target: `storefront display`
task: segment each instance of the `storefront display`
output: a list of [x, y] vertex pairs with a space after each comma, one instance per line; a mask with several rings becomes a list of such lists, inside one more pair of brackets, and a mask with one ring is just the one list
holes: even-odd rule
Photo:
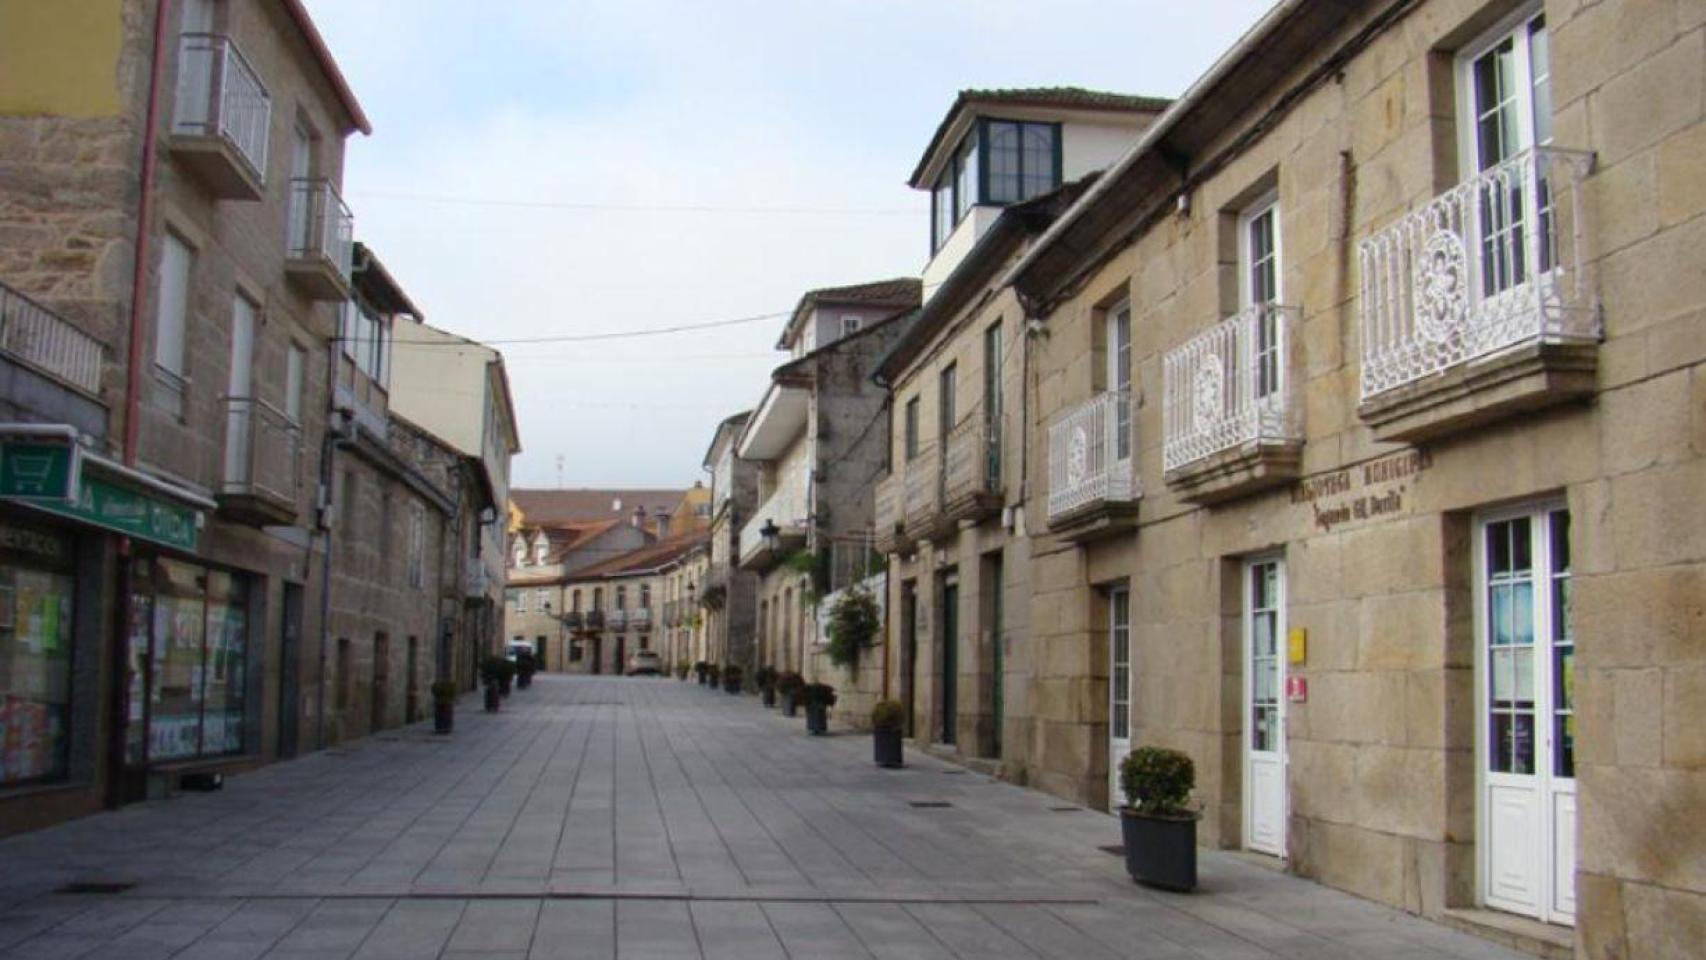
[[0, 785], [65, 778], [67, 770], [72, 670], [72, 617], [75, 582], [71, 572], [72, 552], [70, 538], [45, 528], [0, 522]]
[[127, 763], [133, 764], [191, 759], [241, 752], [244, 743], [248, 632], [248, 582], [245, 576], [156, 556], [136, 561], [129, 618]]

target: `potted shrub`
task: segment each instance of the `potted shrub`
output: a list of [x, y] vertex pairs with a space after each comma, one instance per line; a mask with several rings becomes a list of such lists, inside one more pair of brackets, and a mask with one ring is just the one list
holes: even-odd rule
[[714, 689], [721, 686], [721, 679], [722, 669], [720, 665], [714, 663], [709, 665], [707, 670], [708, 682], [708, 686]]
[[707, 685], [710, 667], [711, 666], [707, 661], [701, 660], [693, 663], [693, 670], [697, 677], [699, 685]]
[[515, 662], [517, 680], [516, 685], [518, 689], [528, 689], [537, 670], [537, 662], [533, 654], [528, 652], [519, 653]]
[[676, 666], [675, 670], [678, 680], [685, 682], [691, 671], [691, 665], [686, 661], [679, 661]]
[[459, 692], [455, 683], [450, 681], [438, 681], [430, 685], [434, 708], [434, 732], [438, 734], [448, 734], [452, 732], [454, 720], [454, 707]]
[[1197, 881], [1196, 825], [1200, 814], [1184, 806], [1194, 786], [1194, 765], [1189, 755], [1177, 750], [1146, 746], [1132, 751], [1120, 764], [1120, 783], [1127, 802], [1119, 810], [1127, 871], [1136, 882], [1176, 891], [1193, 891]]
[[799, 693], [804, 684], [803, 678], [797, 673], [790, 671], [778, 674], [775, 686], [777, 693], [781, 696], [782, 712], [783, 716], [790, 717], [796, 716]]
[[774, 707], [776, 703], [776, 691], [777, 673], [773, 667], [766, 665], [755, 670], [754, 681], [761, 693], [763, 705], [767, 707]]
[[856, 669], [860, 653], [871, 647], [882, 628], [882, 615], [875, 598], [863, 585], [854, 585], [841, 593], [833, 602], [827, 612], [828, 657], [835, 665]]
[[833, 687], [827, 684], [813, 683], [803, 684], [796, 698], [805, 708], [808, 734], [823, 735], [827, 734], [827, 715], [829, 708], [836, 703], [836, 695]]
[[484, 707], [489, 712], [496, 712], [500, 706], [502, 678], [507, 667], [513, 666], [504, 657], [488, 656], [482, 660], [480, 672], [484, 686]]
[[871, 715], [875, 764], [881, 767], [896, 768], [903, 766], [902, 732], [905, 724], [905, 709], [901, 703], [891, 700], [881, 700], [874, 705]]
[[739, 665], [730, 665], [722, 671], [722, 681], [725, 692], [731, 694], [737, 694], [742, 691], [743, 671]]

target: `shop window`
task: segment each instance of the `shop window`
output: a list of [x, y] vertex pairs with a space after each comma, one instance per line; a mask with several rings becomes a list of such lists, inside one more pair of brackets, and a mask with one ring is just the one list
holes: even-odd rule
[[71, 572], [71, 541], [47, 531], [7, 525], [0, 526], [0, 785], [42, 780], [63, 779], [67, 774], [74, 582]]
[[130, 690], [127, 724], [127, 761], [133, 764], [238, 753], [243, 749], [246, 734], [247, 656], [249, 633], [249, 582], [243, 575], [164, 558], [141, 558], [134, 564], [127, 680]]

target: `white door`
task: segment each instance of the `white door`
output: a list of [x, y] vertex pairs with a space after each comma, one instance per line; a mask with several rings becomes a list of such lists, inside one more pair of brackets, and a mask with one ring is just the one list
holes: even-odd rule
[[233, 298], [230, 365], [227, 394], [227, 440], [225, 448], [225, 476], [227, 483], [245, 484], [251, 482], [250, 452], [254, 439], [252, 435], [253, 417], [253, 359], [256, 313], [254, 305], [242, 295]]
[[1480, 881], [1485, 904], [1557, 923], [1572, 923], [1575, 909], [1574, 646], [1568, 615], [1570, 585], [1569, 514], [1560, 507], [1552, 506], [1486, 515], [1477, 522], [1477, 668], [1481, 834]]
[[1131, 689], [1130, 594], [1128, 587], [1111, 589], [1109, 598], [1110, 700], [1109, 729], [1110, 811], [1126, 801], [1120, 786], [1120, 764], [1132, 749], [1131, 732]]
[[1244, 828], [1245, 844], [1249, 849], [1281, 857], [1286, 856], [1287, 791], [1284, 720], [1285, 652], [1285, 597], [1283, 560], [1267, 559], [1249, 562], [1244, 566], [1244, 649], [1245, 755]]

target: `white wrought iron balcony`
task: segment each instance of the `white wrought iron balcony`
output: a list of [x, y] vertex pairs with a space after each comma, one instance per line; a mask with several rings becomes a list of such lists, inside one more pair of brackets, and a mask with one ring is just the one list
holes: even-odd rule
[[1291, 370], [1293, 311], [1277, 304], [1259, 304], [1245, 309], [1168, 352], [1163, 361], [1163, 466], [1169, 477], [1232, 451], [1253, 455], [1261, 447], [1294, 447], [1301, 439]]
[[1529, 149], [1464, 181], [1360, 244], [1361, 397], [1365, 404], [1387, 393], [1529, 344], [1592, 344], [1601, 335], [1597, 293], [1584, 260], [1581, 184], [1592, 168], [1593, 154], [1547, 147]]
[[95, 398], [99, 398], [103, 358], [102, 344], [41, 305], [6, 285], [0, 283], [0, 350], [31, 367]]
[[942, 499], [944, 512], [950, 520], [980, 519], [999, 511], [1001, 504], [1000, 448], [1000, 424], [987, 419], [980, 405], [972, 409], [949, 433], [943, 465]]
[[1048, 430], [1048, 523], [1058, 530], [1078, 526], [1082, 520], [1090, 529], [1085, 532], [1098, 533], [1116, 525], [1112, 522], [1132, 512], [1140, 494], [1134, 466], [1136, 441], [1129, 395], [1122, 391], [1107, 391], [1096, 396], [1058, 417]]
[[901, 549], [906, 545], [902, 508], [903, 468], [897, 465], [893, 471], [878, 482], [874, 494], [874, 542], [878, 550], [887, 553]]
[[223, 479], [219, 497], [221, 510], [258, 525], [294, 523], [297, 517], [300, 489], [301, 428], [280, 410], [254, 397], [228, 397]]
[[346, 300], [350, 296], [353, 247], [353, 217], [331, 180], [316, 178], [299, 178], [291, 181], [289, 240], [286, 269], [289, 275], [311, 298], [325, 300]]
[[207, 33], [187, 33], [180, 40], [171, 147], [219, 198], [259, 200], [264, 194], [271, 116], [270, 93], [231, 38]]

